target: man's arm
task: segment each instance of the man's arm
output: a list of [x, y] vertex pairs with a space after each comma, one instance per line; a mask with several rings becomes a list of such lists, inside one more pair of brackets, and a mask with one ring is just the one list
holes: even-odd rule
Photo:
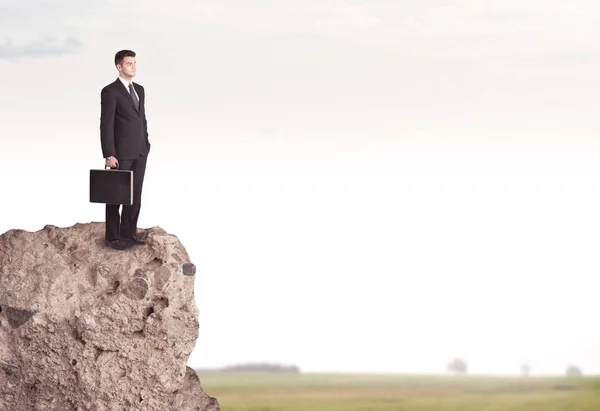
[[116, 156], [116, 151], [114, 143], [114, 130], [116, 106], [116, 99], [112, 92], [108, 88], [104, 88], [101, 93], [101, 105], [100, 128], [101, 146], [104, 159], [111, 156]]
[[145, 114], [145, 110], [144, 113], [144, 129], [146, 141], [146, 143], [148, 146], [148, 150], [149, 152], [150, 148], [151, 145], [149, 141], [149, 135], [147, 129], [147, 122]]
[[144, 119], [143, 117], [144, 133], [145, 137], [147, 146], [148, 146], [148, 152], [150, 151], [150, 147], [151, 145], [149, 141], [149, 135], [147, 125], [146, 113], [145, 106], [145, 90], [141, 87], [143, 95], [144, 107]]

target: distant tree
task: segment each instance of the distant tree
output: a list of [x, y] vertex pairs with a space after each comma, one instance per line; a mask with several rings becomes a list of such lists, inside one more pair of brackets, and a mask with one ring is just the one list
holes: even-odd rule
[[521, 369], [522, 375], [526, 377], [530, 375], [531, 370], [531, 366], [529, 364], [525, 363], [521, 365]]
[[448, 364], [447, 369], [450, 372], [452, 372], [456, 374], [466, 374], [468, 370], [468, 369], [466, 361], [460, 358], [455, 358]]
[[583, 375], [582, 370], [578, 367], [574, 365], [569, 365], [566, 370], [566, 375], [570, 377], [579, 377]]

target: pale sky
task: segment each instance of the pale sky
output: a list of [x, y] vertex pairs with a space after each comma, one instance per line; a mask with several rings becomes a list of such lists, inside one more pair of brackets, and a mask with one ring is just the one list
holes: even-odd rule
[[254, 1], [193, 1], [149, 2], [0, 0], [0, 189], [3, 195], [0, 233], [13, 228], [40, 230], [46, 223], [66, 227], [79, 222], [104, 221], [104, 206], [88, 203], [89, 168], [103, 168], [99, 135], [100, 89], [118, 76], [113, 61], [115, 51], [126, 48], [137, 51], [137, 82], [144, 86], [152, 152], [148, 161], [139, 227], [159, 226], [180, 238], [197, 267], [196, 298], [200, 313], [200, 335], [188, 365], [210, 367], [249, 361], [293, 363], [308, 371], [439, 372], [455, 356], [465, 357], [474, 373], [518, 373], [521, 362], [531, 363], [533, 373], [561, 373], [572, 362], [588, 373], [600, 373], [600, 332], [597, 328], [600, 233], [600, 147], [597, 143], [600, 77], [600, 3], [590, 1], [492, 0]]

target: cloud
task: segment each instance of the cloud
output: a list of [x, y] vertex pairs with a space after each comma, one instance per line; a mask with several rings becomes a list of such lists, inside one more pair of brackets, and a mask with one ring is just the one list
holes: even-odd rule
[[80, 41], [70, 36], [61, 40], [51, 37], [18, 45], [13, 44], [11, 39], [6, 40], [3, 44], [0, 44], [0, 60], [17, 60], [23, 58], [51, 58], [74, 53], [83, 45]]
[[0, 60], [12, 60], [22, 58], [49, 58], [72, 53], [81, 45], [81, 40], [86, 38], [85, 24], [103, 17], [104, 10], [113, 10], [117, 8], [113, 0], [100, 0], [93, 2], [85, 2], [74, 0], [55, 0], [51, 1], [43, 0], [0, 0]]

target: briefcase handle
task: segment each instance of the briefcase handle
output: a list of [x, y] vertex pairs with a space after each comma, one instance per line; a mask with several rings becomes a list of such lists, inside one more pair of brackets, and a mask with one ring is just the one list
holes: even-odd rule
[[[106, 168], [113, 169], [107, 166], [106, 165], [105, 163], [105, 170]], [[119, 169], [118, 163], [117, 166], [115, 169]]]

